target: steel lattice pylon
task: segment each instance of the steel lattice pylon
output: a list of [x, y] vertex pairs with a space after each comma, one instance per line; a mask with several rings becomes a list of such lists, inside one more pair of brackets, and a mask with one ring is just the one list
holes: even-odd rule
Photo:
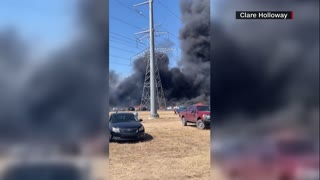
[[156, 89], [157, 99], [158, 105], [160, 109], [162, 108], [166, 108], [166, 101], [163, 89], [161, 80], [160, 75], [157, 57], [155, 59], [155, 73]]
[[[156, 103], [158, 107], [156, 108], [166, 108], [166, 101], [164, 93], [160, 76], [158, 60], [160, 59], [161, 60], [167, 52], [177, 50], [174, 48], [155, 48], [154, 69], [156, 96]], [[150, 53], [149, 48], [145, 49], [145, 50], [131, 58], [134, 60], [141, 57], [145, 58], [146, 64], [146, 68], [145, 77], [140, 107], [145, 107], [150, 108], [150, 97], [151, 99], [150, 90]], [[137, 35], [141, 35], [138, 39], [137, 37], [137, 42], [142, 42], [142, 40], [150, 38], [148, 32], [149, 34], [149, 30], [145, 30], [134, 34]], [[163, 31], [154, 31], [154, 36], [160, 36], [167, 35], [170, 33]], [[162, 56], [160, 54], [159, 56], [159, 52], [163, 53]]]
[[150, 64], [149, 59], [145, 59], [147, 62], [145, 76], [144, 84], [143, 89], [142, 95], [140, 108], [145, 107], [149, 107], [150, 105]]
[[[150, 105], [150, 63], [149, 56], [147, 52], [144, 53], [144, 54], [147, 59], [146, 58], [147, 61], [145, 77], [142, 95], [141, 102], [141, 107], [149, 107]], [[155, 63], [155, 70], [156, 92], [157, 100], [158, 108], [166, 108], [166, 101], [162, 85], [160, 75], [158, 64], [158, 58], [162, 58], [157, 55], [156, 54]]]

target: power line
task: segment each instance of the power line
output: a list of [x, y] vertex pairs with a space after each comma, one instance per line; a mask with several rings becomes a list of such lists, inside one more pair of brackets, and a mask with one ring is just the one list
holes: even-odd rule
[[113, 0], [116, 2], [126, 8], [131, 10], [136, 13], [137, 13], [143, 17], [147, 20], [149, 19], [144, 15], [136, 10], [132, 8], [131, 8], [125, 4], [118, 0]]
[[124, 64], [116, 62], [110, 61], [112, 65], [113, 64], [125, 66], [132, 66], [129, 64]]
[[131, 51], [117, 47], [113, 46], [110, 45], [110, 47], [114, 48], [125, 51], [133, 53], [137, 53], [132, 51]]
[[[109, 16], [112, 18], [122, 23], [137, 29], [140, 30], [141, 30], [141, 28], [131, 24], [125, 21], [123, 21], [123, 20], [113, 16]], [[174, 14], [169, 8], [159, 1], [158, 1], [160, 4], [170, 12], [177, 18], [179, 19], [177, 20], [180, 20], [177, 15]], [[176, 35], [172, 33], [166, 29], [162, 27], [163, 29], [176, 38], [177, 38], [178, 41], [179, 39], [180, 38]], [[117, 0], [115, 0], [115, 1], [129, 9], [134, 11], [134, 10], [130, 8], [121, 2]], [[142, 16], [147, 19], [149, 19], [145, 16]], [[130, 39], [130, 38], [125, 37], [125, 38]], [[114, 34], [116, 34], [115, 32]]]
[[123, 21], [123, 20], [113, 16], [110, 16], [111, 18], [118, 21], [118, 22], [122, 22], [122, 23], [137, 29], [140, 30], [141, 30], [141, 28], [131, 24], [125, 21]]
[[112, 39], [109, 40], [109, 41], [114, 43], [115, 44], [123, 45], [127, 47], [134, 48], [140, 50], [143, 48], [139, 47], [128, 44], [118, 41], [116, 41]]
[[110, 35], [109, 37], [126, 43], [134, 44], [134, 42], [124, 39], [118, 39], [120, 38], [113, 35]]
[[180, 40], [178, 36], [172, 33], [165, 28], [163, 27], [159, 27], [166, 31], [170, 34], [176, 38], [178, 39], [176, 40]]
[[134, 47], [139, 49], [141, 49], [136, 46], [138, 45], [130, 42], [123, 41], [122, 39], [117, 39], [113, 37], [110, 38], [114, 38], [109, 40], [114, 42], [117, 41], [117, 43], [121, 43], [121, 44], [129, 46], [130, 44], [130, 47]]
[[[118, 36], [130, 41], [131, 42], [132, 41], [136, 43], [137, 43], [137, 40], [133, 40], [133, 39], [127, 37], [117, 33], [111, 32], [110, 33]], [[144, 43], [140, 42], [138, 43], [145, 45]]]
[[161, 5], [169, 11], [167, 12], [169, 12], [175, 17], [179, 20], [180, 20], [178, 16], [174, 13], [172, 12], [174, 11], [172, 11], [164, 4], [159, 0], [157, 2]]
[[136, 41], [128, 37], [122, 35], [114, 32], [109, 32], [112, 34], [116, 35], [125, 39], [131, 40], [134, 41]]
[[[169, 10], [171, 9], [159, 0], [156, 1], [160, 4], [160, 5], [168, 10], [168, 12], [169, 12], [180, 21], [180, 18], [171, 10]], [[162, 29], [166, 31], [170, 34], [176, 38], [177, 38], [178, 41], [179, 39], [179, 38], [176, 34], [172, 33], [165, 28], [163, 26]]]
[[[141, 28], [131, 24], [125, 21], [123, 21], [123, 20], [113, 16], [109, 16], [112, 18], [115, 20], [116, 20], [122, 23], [137, 29], [140, 30], [141, 30]], [[168, 31], [168, 33], [172, 35], [178, 39], [176, 40], [179, 40], [178, 36], [174, 34], [169, 31], [167, 29], [163, 28], [166, 31]], [[127, 8], [134, 11], [134, 10], [130, 8], [121, 2], [117, 0], [114, 0], [117, 2]], [[161, 5], [168, 9], [168, 11], [174, 14], [170, 9], [163, 4], [161, 2]], [[130, 38], [126, 37], [124, 38], [132, 40]], [[142, 16], [147, 19], [149, 19], [145, 16]], [[120, 34], [114, 33], [112, 34], [116, 34], [118, 35]], [[177, 17], [179, 19], [176, 15], [174, 16]], [[121, 34], [120, 36], [122, 36]]]
[[129, 9], [132, 10], [131, 8], [120, 1], [118, 0], [114, 0], [114, 2], [116, 2], [124, 7]]
[[[121, 43], [122, 45], [126, 45], [130, 47], [135, 47], [133, 48], [141, 49], [141, 48], [137, 46], [140, 44], [146, 45], [145, 44], [141, 42], [137, 42], [137, 40], [135, 43], [127, 40], [122, 39], [118, 39], [120, 38], [114, 36], [110, 36], [110, 41], [116, 42], [117, 43]], [[129, 46], [130, 45], [132, 46]]]
[[111, 54], [108, 55], [111, 57], [120, 58], [121, 59], [130, 60], [130, 58], [123, 57]]
[[[178, 39], [176, 40], [180, 40], [178, 36], [174, 34], [169, 31], [168, 32], [168, 33], [175, 37], [176, 38]], [[165, 28], [164, 30], [166, 30]]]

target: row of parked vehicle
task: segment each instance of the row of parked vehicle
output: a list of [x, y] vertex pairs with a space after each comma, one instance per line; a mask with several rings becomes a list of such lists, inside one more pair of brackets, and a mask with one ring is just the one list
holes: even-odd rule
[[140, 111], [144, 111], [151, 110], [149, 108], [145, 107], [135, 107], [131, 106], [126, 108], [122, 107], [118, 108], [120, 107], [116, 107], [112, 108], [112, 111], [116, 111], [114, 112], [119, 111], [137, 111], [135, 110]]
[[[118, 112], [110, 115], [109, 122], [110, 137], [110, 141], [117, 140], [141, 140], [145, 138], [145, 132], [144, 127], [141, 122], [144, 120], [137, 118], [133, 113], [127, 112]], [[183, 126], [187, 126], [189, 122], [190, 123], [195, 123], [198, 129], [204, 129], [210, 126], [210, 106], [201, 104], [196, 104], [185, 107], [181, 106], [179, 109], [175, 108], [175, 113], [178, 114], [181, 119]], [[114, 111], [118, 111], [115, 108]], [[128, 108], [129, 111], [132, 110]]]

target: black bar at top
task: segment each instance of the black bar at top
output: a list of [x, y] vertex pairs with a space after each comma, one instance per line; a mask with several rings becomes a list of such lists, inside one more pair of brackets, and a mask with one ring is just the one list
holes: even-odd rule
[[236, 19], [279, 19], [285, 19], [283, 20], [289, 19], [293, 19], [293, 11], [236, 11]]

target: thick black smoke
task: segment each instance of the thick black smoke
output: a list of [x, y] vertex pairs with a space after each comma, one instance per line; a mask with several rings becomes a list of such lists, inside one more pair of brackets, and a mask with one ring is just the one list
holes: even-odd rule
[[[5, 108], [0, 108], [0, 132], [3, 140], [10, 140], [15, 139], [21, 141], [27, 140], [36, 141], [43, 140], [49, 143], [53, 141], [66, 142], [77, 142], [106, 130], [105, 120], [107, 115], [108, 73], [107, 74], [108, 66], [108, 24], [107, 13], [108, 1], [104, 0], [86, 1], [87, 0], [79, 1], [77, 15], [79, 26], [77, 31], [81, 33], [77, 39], [70, 39], [70, 43], [49, 55], [45, 58], [36, 60], [43, 63], [30, 69], [25, 70], [27, 75], [17, 76], [23, 72], [21, 66], [29, 61], [28, 57], [23, 53], [32, 54], [32, 49], [27, 50], [23, 45], [30, 43], [28, 42], [20, 43], [18, 37], [13, 33], [0, 34], [0, 57], [1, 69], [7, 69], [8, 72], [1, 71], [1, 78], [0, 85], [6, 87], [1, 93], [0, 97], [1, 99], [0, 106]], [[28, 46], [32, 47], [32, 43]]]
[[[249, 120], [258, 120], [262, 119], [270, 121], [277, 119], [286, 123], [288, 119], [300, 121], [306, 124], [309, 118], [313, 122], [319, 122], [319, 117], [313, 116], [319, 107], [319, 1], [315, 0], [307, 1], [259, 1], [245, 0], [240, 3], [236, 3], [229, 1], [215, 1], [212, 5], [212, 54], [213, 58], [212, 71], [213, 82], [212, 87], [212, 102], [215, 119], [216, 124], [220, 122], [224, 122], [237, 116], [242, 116]], [[294, 11], [294, 19], [289, 21], [263, 20], [254, 20], [244, 21], [235, 19], [235, 10], [250, 10], [255, 11], [259, 10], [270, 11], [282, 10]], [[274, 118], [272, 114], [277, 114], [278, 118]]]
[[186, 98], [191, 99], [191, 103], [202, 101], [208, 103], [210, 98], [210, 31], [210, 1], [208, 0], [193, 1], [187, 0], [181, 0], [180, 4], [182, 15], [182, 21], [184, 25], [180, 32], [181, 45], [182, 55], [180, 63], [180, 67], [182, 68], [182, 72], [186, 77], [188, 82], [192, 83], [191, 89], [180, 89], [180, 91], [188, 91], [194, 95], [192, 98], [187, 96]]
[[7, 136], [8, 137], [15, 137], [16, 133], [22, 132], [19, 129], [19, 124], [21, 119], [24, 118], [23, 111], [24, 106], [20, 103], [21, 99], [20, 100], [21, 95], [20, 90], [23, 72], [23, 67], [26, 63], [24, 62], [24, 58], [28, 58], [29, 54], [27, 50], [28, 49], [26, 43], [23, 42], [22, 38], [14, 28], [8, 28], [0, 31], [0, 137], [4, 137], [5, 140]]
[[117, 74], [116, 73], [112, 71], [109, 73], [110, 101], [110, 105], [114, 106], [118, 105], [129, 106], [140, 104], [141, 97], [146, 67], [145, 68], [146, 64], [143, 57], [139, 59], [135, 60], [133, 64], [134, 73], [130, 76], [124, 79], [119, 82], [119, 78]]
[[[210, 60], [209, 51], [210, 47], [209, 22], [210, 11], [209, 0], [191, 1], [182, 0], [180, 3], [183, 27], [180, 31], [180, 35], [182, 55], [178, 67], [173, 68], [169, 68], [169, 56], [158, 52], [157, 60], [162, 84], [166, 100], [168, 101], [167, 105], [184, 104], [196, 103], [197, 102], [209, 103], [210, 93]], [[114, 83], [110, 84], [110, 88], [115, 90], [111, 94], [110, 105], [115, 106], [120, 106], [137, 105], [141, 103], [141, 99], [145, 75], [147, 56], [136, 60], [133, 66], [134, 73], [120, 82], [115, 82], [114, 79], [109, 81]]]

